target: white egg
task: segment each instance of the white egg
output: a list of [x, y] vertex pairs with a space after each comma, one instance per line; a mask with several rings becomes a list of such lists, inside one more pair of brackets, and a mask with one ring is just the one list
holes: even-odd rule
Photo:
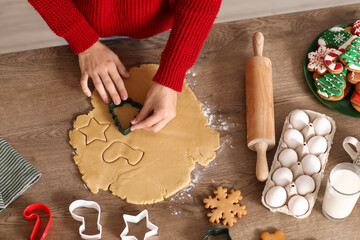
[[295, 183], [297, 190], [298, 194], [302, 195], [306, 195], [308, 193], [312, 193], [315, 189], [315, 182], [313, 178], [307, 175], [301, 175], [296, 179]]
[[281, 167], [274, 171], [272, 178], [272, 179], [275, 184], [276, 185], [284, 187], [289, 184], [293, 181], [293, 174], [290, 169], [285, 167]]
[[318, 136], [323, 136], [328, 135], [331, 131], [332, 129], [330, 121], [327, 118], [323, 117], [319, 117], [314, 120], [313, 125], [315, 133]]
[[284, 141], [287, 145], [290, 148], [294, 149], [301, 145], [304, 141], [303, 135], [297, 130], [293, 129], [289, 129], [285, 132], [284, 137]]
[[309, 124], [309, 118], [307, 114], [303, 111], [301, 110], [297, 110], [293, 112], [290, 117], [290, 122], [292, 126], [296, 129], [300, 131], [307, 125]]
[[306, 155], [301, 161], [303, 171], [306, 175], [310, 175], [310, 176], [314, 174], [319, 172], [321, 168], [321, 164], [319, 158], [314, 155], [310, 154], [308, 155]]
[[296, 152], [292, 149], [285, 149], [280, 153], [278, 158], [280, 163], [282, 167], [286, 167], [288, 168], [292, 166], [292, 165], [298, 161], [298, 156]]
[[307, 144], [310, 154], [312, 154], [317, 155], [325, 152], [327, 148], [327, 142], [325, 138], [321, 136], [314, 136], [309, 140]]
[[286, 191], [283, 187], [279, 186], [273, 186], [275, 187], [270, 188], [266, 194], [265, 197], [265, 201], [270, 207], [274, 207], [275, 208], [280, 207], [284, 205], [287, 199], [287, 195]]
[[292, 197], [291, 198], [288, 203], [288, 207], [291, 213], [292, 213], [297, 216], [299, 216], [303, 215], [308, 211], [309, 207], [309, 203], [305, 197], [297, 195], [296, 195]]

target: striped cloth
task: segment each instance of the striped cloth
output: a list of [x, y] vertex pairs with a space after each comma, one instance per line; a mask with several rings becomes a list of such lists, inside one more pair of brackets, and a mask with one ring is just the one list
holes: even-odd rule
[[4, 211], [8, 205], [14, 201], [18, 197], [28, 188], [33, 184], [41, 177], [41, 173], [39, 172], [28, 162], [8, 143], [0, 136], [0, 213]]

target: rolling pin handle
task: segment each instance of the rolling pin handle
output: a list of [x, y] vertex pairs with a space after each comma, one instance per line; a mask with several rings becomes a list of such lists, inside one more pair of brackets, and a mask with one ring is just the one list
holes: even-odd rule
[[256, 172], [256, 176], [259, 181], [262, 182], [266, 181], [268, 177], [268, 166], [267, 162], [266, 153], [268, 147], [267, 143], [263, 142], [259, 142], [255, 144], [255, 148], [257, 152]]
[[254, 56], [262, 56], [263, 52], [264, 41], [264, 37], [262, 33], [260, 32], [256, 32], [253, 36], [253, 44]]

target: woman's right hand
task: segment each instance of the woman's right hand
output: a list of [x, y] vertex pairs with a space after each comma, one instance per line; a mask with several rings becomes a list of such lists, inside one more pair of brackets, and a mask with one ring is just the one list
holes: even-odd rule
[[110, 104], [112, 102], [117, 105], [121, 103], [121, 99], [126, 100], [128, 96], [122, 77], [129, 78], [129, 74], [117, 55], [101, 42], [98, 41], [86, 50], [78, 55], [81, 72], [81, 76], [80, 83], [82, 90], [86, 96], [91, 97], [91, 92], [88, 86], [88, 79], [91, 78], [102, 99], [106, 104]]

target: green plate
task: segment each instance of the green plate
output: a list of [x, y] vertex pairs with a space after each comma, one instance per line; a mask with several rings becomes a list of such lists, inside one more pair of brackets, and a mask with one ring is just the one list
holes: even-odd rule
[[[313, 76], [313, 72], [308, 71], [307, 68], [308, 62], [308, 57], [307, 57], [309, 52], [316, 51], [318, 48], [317, 41], [320, 36], [323, 33], [321, 33], [313, 40], [308, 49], [305, 55], [304, 64], [304, 73], [306, 81], [310, 89], [317, 98], [325, 105], [331, 109], [342, 114], [353, 117], [358, 118], [360, 118], [360, 112], [357, 112], [352, 106], [350, 102], [351, 95], [353, 90], [343, 99], [339, 101], [329, 101], [322, 98], [316, 93], [317, 90], [314, 83]], [[335, 25], [335, 26], [344, 28], [353, 25], [353, 23], [346, 23], [348, 24], [343, 24]]]

